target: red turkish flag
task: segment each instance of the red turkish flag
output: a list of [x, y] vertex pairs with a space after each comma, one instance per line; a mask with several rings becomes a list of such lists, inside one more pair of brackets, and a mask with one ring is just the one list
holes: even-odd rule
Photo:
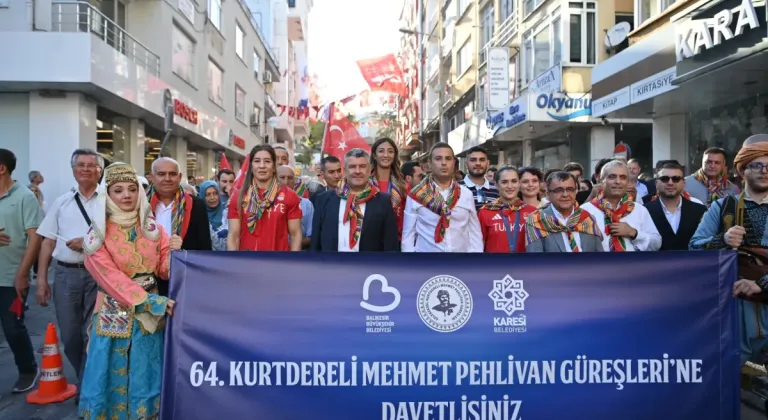
[[221, 158], [219, 164], [219, 168], [220, 170], [225, 169], [232, 170], [232, 168], [227, 159], [226, 155], [222, 153]]
[[329, 121], [326, 125], [324, 135], [323, 152], [336, 157], [342, 162], [346, 153], [355, 148], [359, 148], [371, 153], [371, 147], [359, 133], [352, 122], [350, 122], [343, 113], [336, 109], [335, 104], [329, 104]]
[[384, 56], [370, 59], [360, 60], [357, 63], [362, 75], [372, 91], [384, 91], [400, 95], [405, 97], [406, 91], [406, 86], [404, 82], [404, 76], [401, 68], [398, 64], [394, 54], [389, 54]]

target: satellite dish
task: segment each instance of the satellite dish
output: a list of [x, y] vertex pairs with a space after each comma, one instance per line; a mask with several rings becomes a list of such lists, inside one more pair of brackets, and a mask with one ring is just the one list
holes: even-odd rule
[[631, 30], [631, 25], [627, 22], [620, 22], [614, 26], [606, 32], [605, 41], [605, 46], [610, 49], [612, 49], [616, 47], [626, 40]]

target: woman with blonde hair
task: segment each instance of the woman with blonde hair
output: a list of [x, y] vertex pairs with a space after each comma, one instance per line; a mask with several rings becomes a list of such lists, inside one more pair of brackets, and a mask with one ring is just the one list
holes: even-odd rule
[[158, 281], [167, 281], [169, 274], [170, 246], [169, 234], [154, 219], [144, 190], [133, 167], [125, 163], [113, 163], [105, 169], [103, 184], [98, 188], [97, 209], [92, 217], [92, 226], [85, 241], [85, 266], [99, 286], [88, 348], [88, 354], [82, 382], [79, 406], [79, 416], [86, 419], [156, 419], [159, 413], [165, 317], [173, 313], [174, 302], [158, 294]]

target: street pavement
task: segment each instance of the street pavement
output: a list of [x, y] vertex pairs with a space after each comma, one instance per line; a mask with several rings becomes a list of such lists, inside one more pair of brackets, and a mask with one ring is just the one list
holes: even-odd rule
[[[5, 420], [77, 420], [76, 407], [73, 400], [69, 400], [62, 403], [38, 406], [26, 403], [26, 394], [11, 394], [10, 392], [17, 378], [17, 372], [10, 349], [0, 328], [0, 419]], [[30, 297], [29, 305], [30, 309], [27, 313], [26, 323], [39, 364], [42, 356], [41, 352], [45, 333], [48, 324], [55, 321], [55, 314], [53, 306], [41, 307]], [[763, 402], [757, 397], [742, 393], [742, 411], [741, 420], [764, 420], [768, 419], [763, 411]], [[72, 384], [75, 380], [75, 372], [63, 355], [66, 379]]]

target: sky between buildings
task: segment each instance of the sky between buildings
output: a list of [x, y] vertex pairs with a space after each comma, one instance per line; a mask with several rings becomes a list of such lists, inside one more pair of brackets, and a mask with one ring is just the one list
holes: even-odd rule
[[314, 6], [309, 15], [308, 42], [309, 71], [318, 75], [322, 102], [337, 100], [366, 89], [367, 85], [363, 79], [356, 64], [356, 60], [375, 57], [391, 53], [396, 53], [400, 46], [399, 19], [403, 0], [314, 0]]

